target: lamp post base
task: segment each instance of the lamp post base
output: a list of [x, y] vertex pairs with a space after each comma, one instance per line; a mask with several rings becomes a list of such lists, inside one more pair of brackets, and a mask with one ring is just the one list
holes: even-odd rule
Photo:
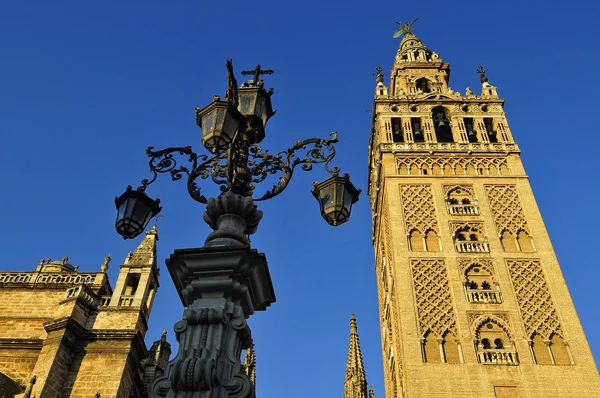
[[241, 351], [252, 344], [251, 332], [245, 320], [256, 311], [264, 310], [276, 300], [265, 255], [245, 245], [222, 247], [210, 247], [176, 250], [166, 262], [185, 309], [182, 319], [173, 326], [179, 346], [177, 355], [168, 364], [164, 375], [154, 379], [149, 386], [149, 398], [254, 398], [254, 389], [240, 362]]

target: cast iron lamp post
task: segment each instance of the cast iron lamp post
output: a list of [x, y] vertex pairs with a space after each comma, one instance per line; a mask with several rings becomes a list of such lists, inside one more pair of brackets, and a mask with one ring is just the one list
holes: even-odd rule
[[[265, 135], [265, 124], [274, 113], [271, 103], [272, 89], [266, 91], [259, 75], [274, 73], [257, 66], [255, 70], [241, 73], [253, 75], [253, 79], [239, 87], [234, 76], [232, 62], [227, 60], [228, 88], [224, 102], [216, 95], [212, 103], [202, 109], [196, 108], [197, 124], [202, 128], [202, 143], [213, 155], [198, 155], [189, 147], [175, 147], [156, 151], [150, 146], [146, 151], [152, 178], [142, 180], [141, 186], [135, 190], [130, 187], [115, 201], [118, 212], [116, 223], [117, 232], [126, 239], [136, 237], [144, 231], [150, 219], [160, 212], [159, 200], [148, 197], [144, 191], [162, 173], [169, 173], [174, 181], [187, 177], [187, 190], [193, 199], [208, 206], [203, 218], [214, 231], [208, 235], [203, 248], [177, 249], [166, 262], [185, 309], [182, 319], [174, 327], [179, 345], [178, 353], [168, 365], [165, 374], [154, 379], [149, 386], [149, 397], [198, 398], [254, 398], [254, 389], [240, 362], [241, 351], [251, 345], [252, 339], [246, 319], [256, 311], [265, 309], [276, 300], [265, 255], [250, 247], [248, 235], [255, 233], [263, 214], [253, 202], [269, 199], [281, 193], [287, 187], [297, 165], [304, 171], [312, 170], [314, 164], [323, 164], [332, 177], [321, 183], [314, 183], [313, 195], [319, 203], [321, 214], [330, 225], [337, 226], [348, 221], [352, 207], [361, 192], [352, 185], [347, 174], [340, 176], [338, 167], [329, 168], [329, 164], [335, 155], [334, 144], [338, 142], [337, 133], [332, 133], [330, 139], [313, 138], [296, 142], [292, 148], [273, 155], [259, 146]], [[221, 193], [217, 198], [205, 199], [195, 181], [209, 178], [220, 187]], [[269, 176], [282, 173], [278, 183], [254, 199], [254, 189]], [[175, 154], [187, 159], [189, 165], [179, 165]]]

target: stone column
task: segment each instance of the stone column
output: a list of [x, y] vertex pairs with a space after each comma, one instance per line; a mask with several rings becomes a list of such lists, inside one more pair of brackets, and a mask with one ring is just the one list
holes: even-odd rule
[[246, 321], [255, 311], [264, 310], [276, 300], [265, 255], [251, 248], [246, 235], [255, 232], [262, 215], [250, 198], [227, 192], [216, 199], [210, 199], [204, 217], [205, 221], [215, 230], [209, 235], [203, 248], [183, 249], [176, 250], [166, 262], [185, 309], [182, 320], [176, 323], [174, 328], [179, 345], [177, 356], [168, 364], [164, 375], [156, 378], [149, 385], [149, 398], [254, 398], [254, 389], [240, 361], [241, 352], [252, 345], [251, 333]]

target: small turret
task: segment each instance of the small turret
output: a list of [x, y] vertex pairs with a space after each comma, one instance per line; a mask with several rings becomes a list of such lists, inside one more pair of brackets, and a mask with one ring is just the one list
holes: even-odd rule
[[[119, 275], [109, 306], [112, 307], [118, 306], [135, 307], [140, 307], [144, 314], [146, 321], [148, 320], [154, 297], [159, 286], [158, 281], [159, 274], [156, 259], [157, 255], [156, 244], [158, 237], [156, 226], [153, 226], [152, 229], [146, 232], [146, 236], [133, 253], [130, 253], [126, 258], [121, 268]], [[102, 268], [108, 269], [108, 261], [110, 261], [110, 256], [106, 257]]]
[[145, 387], [147, 386], [153, 378], [163, 375], [167, 366], [171, 352], [171, 345], [166, 341], [167, 331], [165, 330], [162, 334], [160, 339], [154, 342], [148, 352], [148, 357], [142, 361], [142, 367], [144, 374], [143, 378]]

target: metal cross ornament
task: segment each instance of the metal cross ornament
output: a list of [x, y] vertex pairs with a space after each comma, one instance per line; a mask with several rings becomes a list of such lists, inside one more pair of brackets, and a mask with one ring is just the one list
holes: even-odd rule
[[264, 75], [266, 74], [270, 75], [274, 73], [274, 71], [269, 69], [266, 70], [262, 69], [260, 64], [258, 64], [255, 68], [254, 70], [250, 70], [244, 71], [241, 72], [242, 75], [254, 75], [253, 77], [253, 81], [255, 85], [258, 84], [259, 78], [260, 80], [260, 75]]

